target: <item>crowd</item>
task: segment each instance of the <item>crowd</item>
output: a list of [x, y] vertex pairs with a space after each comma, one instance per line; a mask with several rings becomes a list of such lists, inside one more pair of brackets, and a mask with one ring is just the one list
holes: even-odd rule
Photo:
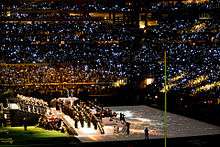
[[[173, 91], [181, 93], [185, 90], [185, 92], [189, 94], [194, 94], [197, 89], [208, 84], [214, 83], [219, 81], [219, 76], [220, 67], [218, 63], [220, 61], [220, 57], [219, 46], [213, 40], [217, 39], [217, 35], [219, 32], [219, 21], [208, 20], [204, 21], [198, 20], [185, 21], [181, 20], [177, 20], [174, 22], [164, 22], [153, 28], [149, 31], [151, 38], [145, 38], [146, 45], [141, 48], [146, 48], [149, 50], [153, 50], [157, 55], [154, 59], [158, 58], [160, 62], [155, 65], [158, 65], [154, 69], [158, 69], [161, 71], [156, 73], [161, 76], [158, 76], [158, 87], [163, 87], [162, 83], [164, 78], [164, 62], [163, 60], [164, 52], [166, 49], [167, 57], [167, 75], [169, 80], [168, 84], [176, 85], [171, 88]], [[206, 90], [198, 92], [198, 93], [202, 92], [206, 96], [214, 98], [218, 98], [217, 92], [210, 92], [213, 91], [219, 91], [217, 83], [216, 85], [206, 91]], [[172, 81], [173, 78], [181, 75], [185, 75], [177, 80]], [[197, 80], [201, 77], [207, 77], [202, 80]], [[196, 84], [192, 84], [193, 81], [197, 81]], [[147, 54], [143, 54], [142, 56], [147, 56]], [[139, 58], [142, 58], [141, 55]], [[153, 53], [150, 55], [154, 55]]]
[[[13, 84], [39, 82], [37, 81], [48, 82], [52, 81], [55, 82], [73, 82], [93, 81], [103, 80], [110, 81], [115, 81], [124, 77], [126, 77], [128, 69], [126, 65], [129, 62], [127, 58], [129, 56], [127, 50], [129, 50], [128, 42], [132, 41], [136, 38], [129, 32], [129, 30], [122, 25], [114, 28], [112, 25], [102, 22], [92, 21], [81, 21], [76, 23], [71, 21], [65, 22], [36, 22], [32, 24], [24, 23], [5, 23], [0, 26], [2, 31], [1, 32], [5, 37], [0, 40], [1, 44], [1, 49], [0, 53], [2, 56], [1, 63], [66, 63], [71, 65], [62, 68], [56, 68], [48, 66], [44, 66], [38, 67], [39, 66], [19, 67], [8, 67], [6, 68], [1, 66], [1, 77], [10, 77], [10, 79], [2, 79], [1, 83], [8, 83]], [[126, 43], [126, 45], [119, 45], [122, 43]], [[52, 79], [47, 76], [50, 74]], [[29, 75], [23, 73], [27, 73], [28, 71]]]
[[[23, 8], [22, 15], [18, 15], [21, 13], [16, 13], [11, 15], [10, 17], [13, 18], [31, 18], [36, 17], [41, 18], [48, 17], [38, 11], [42, 12], [42, 10], [57, 10], [66, 12], [67, 11], [129, 11], [129, 9], [124, 0], [103, 0], [99, 1], [95, 0], [81, 0], [69, 1], [65, 1], [59, 2], [61, 1], [46, 2], [48, 1], [42, 2], [32, 1], [24, 3], [23, 1], [15, 1], [11, 4], [3, 0], [3, 1], [0, 2], [2, 10], [3, 9], [10, 8], [15, 12], [21, 8]], [[34, 10], [31, 14], [26, 12], [30, 9]], [[62, 16], [68, 19], [68, 15], [64, 15]], [[62, 15], [56, 15], [56, 17], [61, 17]], [[33, 12], [38, 12], [37, 15]], [[56, 14], [52, 15], [50, 16], [54, 16]], [[60, 13], [55, 13], [58, 14]]]
[[[135, 38], [130, 34], [126, 33], [126, 29], [119, 27], [112, 29], [110, 25], [106, 23], [98, 21], [92, 21], [88, 19], [83, 21], [56, 21], [54, 24], [54, 21], [41, 21], [19, 23], [19, 22], [5, 22], [0, 25], [1, 34], [6, 36], [0, 40], [1, 45], [2, 62], [13, 63], [26, 63], [63, 62], [61, 63], [70, 62], [83, 62], [87, 63], [88, 62], [95, 65], [100, 66], [100, 64], [104, 66], [112, 66], [113, 69], [117, 66], [113, 63], [107, 63], [107, 65], [103, 65], [107, 59], [111, 59], [115, 57], [116, 62], [120, 62], [127, 55], [122, 46], [119, 46], [119, 42], [131, 41]], [[102, 56], [97, 56], [101, 53]]]
[[[22, 7], [27, 9], [23, 9], [26, 10], [31, 9], [35, 11], [44, 10], [51, 10], [72, 11], [126, 11], [124, 12], [130, 11], [129, 7], [130, 9], [131, 2], [125, 0], [75, 0], [73, 1], [65, 1], [59, 2], [61, 1], [45, 2], [35, 2], [37, 1], [24, 3], [21, 1], [13, 1], [13, 3], [11, 6], [12, 10], [17, 10]], [[177, 1], [179, 2], [173, 1], [175, 2], [169, 1], [171, 2], [160, 1], [138, 2], [140, 3], [142, 7], [147, 8], [153, 10], [162, 10], [166, 9], [171, 10], [191, 8], [198, 8], [206, 10], [213, 8], [219, 7], [219, 2], [216, 0], [196, 0], [194, 1]], [[14, 13], [14, 17], [31, 17], [35, 16], [31, 13], [26, 13], [30, 15], [25, 15], [21, 16]], [[4, 0], [0, 2], [2, 9], [8, 7], [8, 3]]]
[[169, 2], [163, 1], [153, 1], [152, 3], [148, 4], [146, 4], [146, 8], [147, 7], [152, 10], [163, 10], [174, 11], [180, 9], [178, 10], [189, 9], [205, 10], [209, 10], [213, 8], [219, 8], [220, 5], [219, 1], [215, 0], [196, 0], [192, 1], [186, 0], [184, 1], [167, 1]]
[[123, 75], [119, 75], [116, 73], [99, 69], [99, 70], [91, 68], [89, 68], [89, 65], [79, 66], [73, 66], [73, 65], [57, 67], [48, 65], [41, 65], [37, 66], [33, 65], [27, 65], [21, 66], [17, 65], [19, 66], [8, 66], [0, 67], [0, 70], [1, 84], [11, 85], [15, 84], [19, 85], [32, 84], [56, 83], [67, 83], [88, 82], [93, 82], [97, 83], [102, 82], [113, 82], [123, 77]]
[[[82, 15], [81, 20], [53, 21], [46, 20], [44, 21], [9, 21], [1, 22], [0, 28], [1, 32], [4, 36], [0, 41], [0, 47], [1, 63], [49, 63], [48, 65], [34, 66], [1, 66], [0, 69], [1, 84], [11, 85], [15, 84], [48, 83], [106, 82], [113, 82], [122, 79], [136, 77], [144, 78], [145, 75], [155, 75], [155, 82], [152, 86], [158, 89], [163, 88], [164, 70], [163, 52], [166, 48], [167, 55], [168, 75], [169, 79], [184, 73], [186, 74], [174, 84], [172, 90], [179, 92], [183, 89], [190, 93], [194, 93], [199, 87], [219, 81], [219, 72], [220, 67], [218, 63], [220, 61], [219, 42], [219, 20], [210, 17], [199, 19], [199, 15], [195, 14], [193, 18], [188, 19], [180, 17], [171, 19], [167, 17], [157, 18], [158, 25], [145, 28], [145, 34], [136, 32], [136, 30], [123, 24], [114, 25], [104, 21], [95, 21], [86, 14]], [[82, 9], [85, 13], [92, 9], [95, 11], [101, 10], [102, 11], [113, 9], [117, 11], [127, 11], [128, 7], [122, 4], [123, 2], [106, 3], [90, 1], [89, 3], [83, 5], [76, 2], [71, 4], [67, 2], [39, 3], [32, 3], [24, 4], [25, 7], [35, 10], [46, 10], [55, 9], [77, 11]], [[152, 11], [166, 9], [174, 10], [195, 7], [201, 10], [206, 10], [211, 9], [214, 5], [213, 1], [206, 3], [189, 4], [177, 3], [170, 4], [162, 2], [149, 4], [146, 8]], [[200, 76], [207, 76], [207, 78], [198, 84], [190, 84], [190, 82]], [[215, 91], [219, 90], [217, 85], [210, 88], [212, 97], [218, 97]], [[10, 17], [26, 17], [35, 18], [35, 16], [29, 16], [25, 14], [17, 16], [16, 12]], [[23, 3], [18, 2], [11, 6], [16, 11]], [[46, 18], [53, 17], [46, 14], [38, 14]], [[65, 63], [64, 66], [57, 66], [53, 63]], [[2, 10], [8, 6], [2, 1]], [[134, 81], [139, 78], [133, 78]], [[57, 12], [54, 14], [61, 14]]]
[[18, 94], [17, 95], [17, 102], [20, 107], [21, 112], [22, 111], [25, 111], [31, 113], [35, 113], [40, 115], [44, 115], [47, 111], [48, 106], [47, 102], [46, 102], [41, 99], [33, 98], [34, 97], [29, 97]]

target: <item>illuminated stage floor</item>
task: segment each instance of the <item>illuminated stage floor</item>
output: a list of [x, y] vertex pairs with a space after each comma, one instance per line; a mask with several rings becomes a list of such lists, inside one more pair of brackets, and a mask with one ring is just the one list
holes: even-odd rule
[[[163, 111], [146, 106], [120, 106], [116, 107], [108, 107], [117, 113], [121, 112], [125, 114], [126, 121], [130, 122], [131, 124], [130, 135], [118, 134], [113, 134], [113, 126], [108, 126], [104, 127], [106, 134], [102, 135], [93, 134], [87, 133], [80, 134], [80, 135], [76, 137], [82, 142], [94, 142], [115, 141], [138, 140], [143, 140], [144, 138], [144, 128], [147, 127], [149, 128], [149, 134], [150, 139], [156, 139], [163, 138]], [[220, 127], [209, 124], [192, 119], [182, 116], [174, 114], [168, 113], [168, 138], [185, 137], [197, 136], [210, 135], [220, 134]]]

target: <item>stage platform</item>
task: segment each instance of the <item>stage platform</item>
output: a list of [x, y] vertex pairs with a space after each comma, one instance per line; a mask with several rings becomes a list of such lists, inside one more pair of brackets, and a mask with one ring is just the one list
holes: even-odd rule
[[[104, 135], [94, 134], [94, 135], [86, 132], [82, 133], [78, 136], [76, 136], [82, 143], [95, 142], [119, 141], [144, 140], [144, 130], [147, 126], [149, 130], [149, 135], [150, 139], [162, 139], [164, 134], [163, 131], [163, 111], [153, 108], [146, 106], [139, 105], [141, 106], [126, 106], [108, 107], [118, 114], [124, 112], [126, 121], [131, 122], [130, 129], [130, 135], [122, 134], [114, 134], [112, 130], [113, 126], [105, 126], [104, 129], [106, 133]], [[203, 122], [175, 114], [167, 113], [168, 125], [168, 138], [191, 137], [195, 136], [220, 135], [220, 127], [216, 126]]]

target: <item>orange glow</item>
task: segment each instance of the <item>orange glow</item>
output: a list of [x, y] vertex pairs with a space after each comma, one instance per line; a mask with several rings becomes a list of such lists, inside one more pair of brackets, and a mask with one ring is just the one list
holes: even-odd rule
[[80, 16], [80, 13], [69, 13], [70, 16]]
[[187, 0], [183, 1], [184, 4], [188, 4], [195, 3], [199, 4], [204, 3], [206, 3], [210, 0]]
[[154, 78], [148, 78], [144, 80], [144, 84], [147, 85], [149, 85], [153, 83], [154, 82]]
[[148, 20], [147, 22], [147, 26], [154, 26], [158, 25], [158, 21], [156, 20]]

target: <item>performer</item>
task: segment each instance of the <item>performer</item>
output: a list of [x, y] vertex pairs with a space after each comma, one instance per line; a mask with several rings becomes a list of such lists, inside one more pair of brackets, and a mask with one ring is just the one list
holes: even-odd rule
[[23, 123], [25, 132], [26, 130], [27, 132], [27, 120], [24, 116]]
[[131, 134], [130, 133], [130, 123], [128, 122], [126, 122], [126, 127], [127, 135]]
[[78, 128], [78, 117], [76, 115], [74, 118], [75, 124], [75, 128]]
[[147, 140], [148, 142], [149, 138], [149, 131], [147, 127], [146, 127], [144, 131], [145, 133], [145, 140]]

